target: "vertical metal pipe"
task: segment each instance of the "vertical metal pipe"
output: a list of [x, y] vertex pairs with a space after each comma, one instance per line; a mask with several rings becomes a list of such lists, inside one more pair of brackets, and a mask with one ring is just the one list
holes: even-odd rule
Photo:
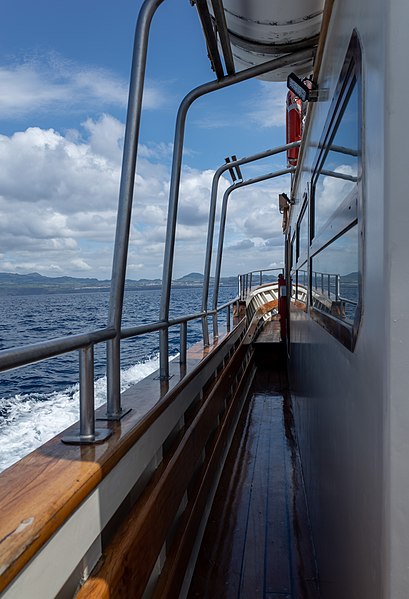
[[208, 318], [206, 313], [202, 318], [202, 334], [204, 346], [209, 346], [210, 342], [208, 326]]
[[106, 345], [107, 357], [107, 417], [110, 419], [114, 419], [122, 414], [121, 410], [120, 391], [120, 338], [119, 335], [108, 341]]
[[214, 340], [218, 339], [218, 313], [217, 311], [214, 315], [213, 313], [213, 338]]
[[[214, 282], [213, 301], [212, 305], [213, 309], [217, 309], [221, 271], [221, 267], [223, 251], [226, 220], [227, 212], [228, 200], [231, 193], [239, 184], [232, 184], [225, 192], [223, 196], [220, 219], [219, 232], [218, 246], [216, 260], [215, 275]], [[242, 276], [239, 277], [239, 281], [242, 277]], [[241, 290], [241, 284], [240, 286], [240, 292]]]
[[331, 296], [330, 279], [331, 274], [328, 274], [327, 277], [328, 291], [328, 295], [330, 299]]
[[263, 272], [261, 269], [259, 274], [260, 276], [260, 283], [259, 281], [260, 286], [262, 285], [263, 277]]
[[180, 324], [180, 363], [181, 365], [185, 365], [187, 360], [187, 322], [185, 321]]
[[79, 373], [80, 395], [80, 437], [84, 440], [94, 441], [95, 435], [95, 424], [94, 401], [94, 356], [93, 345], [82, 348], [79, 352]]
[[340, 297], [340, 275], [336, 275], [336, 301], [338, 301]]
[[140, 10], [136, 26], [133, 53], [123, 155], [117, 219], [113, 261], [108, 319], [108, 326], [116, 328], [117, 340], [107, 345], [107, 379], [108, 383], [107, 410], [109, 415], [120, 417], [121, 413], [120, 402], [120, 378], [119, 339], [122, 317], [124, 292], [132, 206], [136, 163], [146, 63], [146, 59], [150, 26], [154, 13], [163, 0], [145, 0]]
[[231, 322], [230, 307], [230, 303], [227, 307], [227, 312], [226, 316], [227, 322], [227, 331], [230, 332], [231, 328]]
[[250, 275], [250, 279], [249, 286], [251, 292], [252, 286], [252, 277], [253, 273], [251, 271]]
[[324, 293], [324, 275], [325, 274], [321, 273], [321, 289], [323, 295]]
[[159, 331], [159, 339], [160, 361], [160, 378], [165, 380], [169, 378], [169, 366], [168, 343], [168, 328]]

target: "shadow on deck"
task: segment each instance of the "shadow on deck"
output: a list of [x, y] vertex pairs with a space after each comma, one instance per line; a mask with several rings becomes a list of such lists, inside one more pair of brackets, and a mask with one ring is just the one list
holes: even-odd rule
[[317, 599], [319, 595], [316, 568], [306, 505], [300, 461], [296, 443], [292, 411], [285, 368], [266, 368], [266, 355], [275, 355], [284, 349], [281, 344], [273, 343], [268, 350], [266, 345], [256, 347], [261, 358], [260, 365], [244, 408], [222, 476], [204, 536], [188, 597], [193, 598], [231, 599]]

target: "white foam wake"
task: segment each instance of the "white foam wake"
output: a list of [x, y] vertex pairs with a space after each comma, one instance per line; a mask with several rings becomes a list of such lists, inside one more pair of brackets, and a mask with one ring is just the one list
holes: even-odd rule
[[[1, 410], [6, 415], [0, 425], [0, 471], [5, 469], [59, 433], [79, 419], [79, 385], [75, 384], [62, 391], [45, 394], [34, 393], [28, 394], [20, 394], [8, 399], [0, 400]], [[155, 356], [121, 371], [121, 391], [125, 390], [159, 368], [159, 357]], [[106, 402], [106, 377], [95, 380], [95, 406], [99, 407]]]

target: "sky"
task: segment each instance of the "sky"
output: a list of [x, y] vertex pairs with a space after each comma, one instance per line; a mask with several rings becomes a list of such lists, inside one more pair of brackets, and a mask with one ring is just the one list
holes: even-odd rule
[[[135, 22], [141, 4], [140, 0], [73, 0], [66, 2], [51, 0], [3, 0], [0, 29], [0, 272], [37, 273], [49, 276], [64, 275], [110, 279], [129, 79]], [[150, 38], [137, 167], [127, 278], [161, 278], [175, 118], [179, 103], [192, 88], [215, 78], [208, 60], [197, 14], [188, 0], [166, 0], [154, 16]], [[174, 270], [175, 278], [191, 272], [203, 272], [210, 192], [214, 172], [228, 155], [247, 156], [285, 143], [285, 84], [253, 80], [209, 95], [197, 101], [189, 112], [186, 130]], [[222, 275], [227, 276], [255, 269], [282, 266], [283, 242], [277, 194], [289, 190], [289, 178], [282, 178], [234, 191], [229, 204]], [[241, 168], [245, 179], [286, 167], [283, 155]], [[219, 202], [231, 181], [226, 175], [220, 182]]]

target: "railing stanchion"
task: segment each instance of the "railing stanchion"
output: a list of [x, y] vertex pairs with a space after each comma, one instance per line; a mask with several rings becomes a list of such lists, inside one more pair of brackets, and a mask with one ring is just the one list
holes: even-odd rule
[[231, 328], [231, 322], [230, 307], [230, 303], [227, 307], [227, 312], [226, 316], [227, 322], [227, 331], [230, 332]]
[[260, 286], [262, 285], [263, 277], [263, 272], [264, 271], [260, 270]]
[[135, 184], [135, 175], [145, 75], [149, 33], [151, 22], [156, 10], [163, 0], [145, 0], [139, 13], [135, 33], [125, 132], [116, 227], [108, 318], [108, 326], [114, 328], [116, 332], [116, 346], [114, 342], [108, 351], [107, 380], [108, 405], [107, 419], [121, 419], [128, 411], [123, 411], [120, 406], [119, 379], [119, 350], [127, 260], [134, 188]]
[[180, 324], [180, 364], [182, 365], [186, 365], [187, 359], [187, 322], [185, 321]]
[[93, 346], [89, 346], [79, 351], [80, 361], [80, 370], [79, 374], [80, 388], [80, 436], [85, 439], [87, 438], [93, 441], [95, 437], [94, 399], [94, 374], [93, 351]]
[[94, 384], [94, 354], [93, 345], [89, 345], [79, 350], [79, 371], [80, 415], [80, 428], [71, 435], [67, 435], [62, 438], [63, 442], [69, 444], [90, 444], [102, 442], [112, 434], [112, 431], [108, 429], [95, 429]]
[[106, 418], [109, 420], [115, 420], [119, 418], [123, 415], [121, 408], [120, 393], [120, 339], [116, 337], [107, 342], [106, 350], [107, 352], [107, 411]]
[[168, 339], [168, 328], [160, 330], [159, 335], [160, 357], [160, 378], [164, 380], [169, 379], [169, 362]]
[[253, 273], [251, 271], [249, 281], [249, 289], [251, 293], [252, 285], [252, 277]]
[[216, 311], [213, 315], [213, 340], [215, 341], [218, 337], [218, 312]]
[[202, 330], [203, 342], [204, 346], [208, 347], [210, 344], [209, 334], [208, 323], [208, 319], [207, 314], [202, 317]]

